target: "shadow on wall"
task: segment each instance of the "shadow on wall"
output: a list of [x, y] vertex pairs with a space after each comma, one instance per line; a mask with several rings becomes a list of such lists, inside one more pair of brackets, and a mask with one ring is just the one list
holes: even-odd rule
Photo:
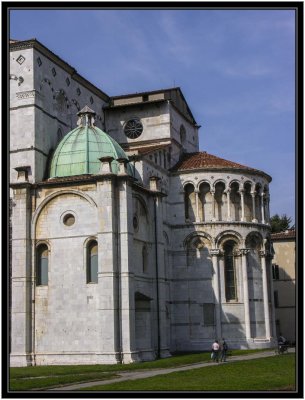
[[296, 299], [295, 295], [296, 293], [296, 289], [295, 280], [288, 274], [286, 270], [277, 266], [273, 265], [273, 278], [274, 301], [276, 325], [276, 336], [279, 337], [281, 333], [290, 343], [295, 343], [296, 337]]
[[[226, 341], [228, 345], [229, 349], [236, 349], [240, 348], [240, 341], [245, 339], [245, 332], [242, 324], [239, 318], [235, 315], [231, 313], [227, 313], [222, 310], [221, 316], [222, 326], [222, 336]], [[223, 338], [218, 338], [221, 339]]]

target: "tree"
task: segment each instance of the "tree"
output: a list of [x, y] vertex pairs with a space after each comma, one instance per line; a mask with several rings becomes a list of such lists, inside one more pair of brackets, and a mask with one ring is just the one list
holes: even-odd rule
[[293, 227], [290, 227], [291, 221], [292, 223], [292, 218], [287, 216], [288, 215], [284, 214], [281, 216], [280, 216], [277, 214], [276, 214], [270, 218], [271, 228], [271, 232], [274, 233], [282, 232]]

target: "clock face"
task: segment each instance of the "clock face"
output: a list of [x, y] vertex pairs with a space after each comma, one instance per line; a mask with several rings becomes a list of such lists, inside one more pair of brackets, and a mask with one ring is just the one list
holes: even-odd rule
[[139, 119], [131, 119], [126, 123], [124, 128], [124, 132], [127, 137], [131, 139], [135, 139], [139, 137], [142, 134], [143, 130], [143, 126]]

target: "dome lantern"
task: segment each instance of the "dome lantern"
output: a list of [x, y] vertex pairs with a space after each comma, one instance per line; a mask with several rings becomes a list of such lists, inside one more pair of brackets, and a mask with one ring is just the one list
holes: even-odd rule
[[96, 113], [86, 105], [82, 110], [77, 113], [77, 114], [79, 117], [77, 124], [79, 126], [94, 126], [95, 118]]

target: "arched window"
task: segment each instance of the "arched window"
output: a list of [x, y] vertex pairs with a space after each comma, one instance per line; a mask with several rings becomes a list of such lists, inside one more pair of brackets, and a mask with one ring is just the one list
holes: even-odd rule
[[48, 248], [46, 244], [42, 244], [37, 248], [36, 253], [36, 284], [37, 286], [48, 285]]
[[237, 300], [236, 281], [236, 280], [235, 264], [233, 250], [234, 251], [235, 242], [230, 240], [224, 244], [224, 264], [225, 286], [225, 291], [226, 301], [228, 301]]
[[212, 198], [209, 183], [205, 182], [204, 182], [200, 185], [199, 190], [199, 194], [198, 198], [199, 202], [199, 220], [204, 222], [212, 220]]
[[185, 218], [186, 220], [195, 221], [195, 214], [196, 206], [195, 193], [194, 188], [192, 184], [187, 184], [185, 187], [184, 197], [185, 203]]
[[251, 197], [251, 184], [250, 182], [246, 182], [244, 185], [244, 209], [245, 221], [250, 222], [251, 222], [254, 217], [253, 216], [252, 195]]
[[180, 141], [183, 146], [186, 140], [186, 131], [184, 126], [182, 124], [180, 127]]
[[142, 252], [142, 268], [144, 273], [148, 272], [147, 271], [147, 262], [148, 258], [147, 247], [146, 245], [143, 245]]
[[241, 197], [239, 193], [239, 185], [237, 182], [233, 182], [230, 187], [231, 189], [230, 193], [231, 213], [232, 218], [233, 216], [233, 221], [240, 221], [241, 219]]
[[216, 220], [220, 221], [224, 221], [226, 216], [227, 216], [224, 196], [225, 186], [224, 182], [217, 182], [215, 186], [215, 212]]
[[87, 283], [98, 283], [98, 245], [96, 241], [92, 241], [88, 244], [87, 253]]

